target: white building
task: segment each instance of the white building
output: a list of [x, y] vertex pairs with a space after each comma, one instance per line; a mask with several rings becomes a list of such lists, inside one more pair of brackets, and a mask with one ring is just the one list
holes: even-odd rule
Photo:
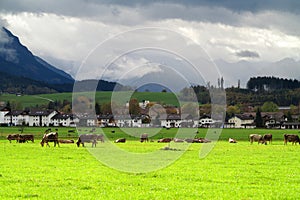
[[9, 113], [11, 111], [9, 109], [5, 107], [6, 108], [2, 108], [0, 111], [0, 124], [6, 124], [5, 119], [5, 115]]
[[194, 123], [194, 127], [203, 127], [207, 128], [212, 127], [215, 122], [210, 116], [205, 115], [203, 116], [198, 120], [195, 120]]
[[75, 127], [78, 122], [79, 124], [79, 117], [78, 119], [75, 115], [69, 114], [58, 114], [54, 115], [51, 119], [50, 125], [51, 124], [53, 126], [60, 126], [71, 127]]
[[11, 126], [28, 125], [29, 121], [29, 113], [26, 111], [20, 111], [14, 110], [16, 111], [11, 111], [7, 113], [4, 117], [4, 123], [9, 125]]
[[132, 118], [130, 117], [132, 116], [124, 115], [117, 115], [113, 117], [115, 118], [114, 119], [116, 126], [121, 127], [142, 127], [142, 119], [140, 117], [136, 116]]
[[228, 123], [233, 124], [234, 124], [234, 128], [255, 128], [254, 119], [254, 117], [250, 115], [251, 116], [247, 115], [237, 115], [233, 117], [228, 120]]
[[49, 125], [51, 122], [51, 118], [57, 114], [59, 112], [52, 110], [37, 110], [35, 111], [30, 111], [29, 114], [29, 121], [28, 125], [31, 126], [49, 126]]

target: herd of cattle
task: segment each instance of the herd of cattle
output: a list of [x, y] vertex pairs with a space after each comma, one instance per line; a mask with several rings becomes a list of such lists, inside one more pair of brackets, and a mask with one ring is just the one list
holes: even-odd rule
[[[76, 143], [78, 147], [80, 147], [80, 145], [84, 146], [84, 143], [92, 143], [92, 147], [95, 147], [98, 142], [104, 143], [104, 135], [100, 134], [80, 134]], [[42, 138], [40, 143], [42, 147], [46, 144], [46, 146], [50, 146], [48, 142], [54, 142], [54, 148], [57, 144], [59, 146], [60, 143], [75, 143], [74, 140], [58, 139], [58, 132], [52, 132], [46, 131]], [[159, 143], [170, 143], [171, 141], [176, 142], [199, 143], [208, 143], [212, 141], [204, 138], [183, 139], [175, 138], [163, 138], [156, 141]], [[250, 134], [249, 137], [250, 143], [253, 144], [253, 142], [258, 142], [258, 144], [267, 144], [267, 142], [272, 143], [272, 134], [258, 135], [260, 134]], [[11, 140], [15, 140], [19, 143], [24, 143], [28, 141], [34, 142], [34, 134], [11, 134], [6, 137], [11, 143]], [[300, 143], [299, 135], [295, 134], [284, 134], [284, 145], [287, 145], [288, 142], [292, 142], [292, 144]], [[140, 142], [149, 142], [148, 134], [145, 133], [140, 136]], [[120, 138], [114, 141], [116, 143], [125, 143], [127, 138]], [[235, 139], [229, 137], [229, 143], [238, 143]], [[151, 142], [155, 142], [152, 139]]]
[[[258, 142], [258, 144], [263, 144], [267, 145], [267, 142], [272, 143], [272, 134], [258, 135], [260, 134], [251, 134], [249, 137], [251, 145], [254, 142]], [[299, 143], [300, 145], [300, 140], [298, 135], [296, 134], [284, 134], [284, 145], [287, 145], [288, 142], [292, 142], [292, 144], [294, 144]]]

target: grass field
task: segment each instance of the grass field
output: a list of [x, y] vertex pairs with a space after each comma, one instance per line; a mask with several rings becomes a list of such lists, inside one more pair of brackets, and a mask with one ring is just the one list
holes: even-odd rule
[[[56, 101], [60, 101], [67, 100], [71, 102], [72, 102], [72, 93], [54, 93], [56, 94], [51, 94], [31, 95], [17, 96], [13, 94], [1, 94], [0, 97], [0, 101], [6, 102], [17, 103], [22, 104], [23, 108], [30, 107], [34, 107], [37, 105], [47, 105], [49, 102], [49, 100]], [[169, 93], [157, 92], [156, 93], [152, 92], [137, 92], [132, 95], [132, 98], [136, 98], [140, 101], [145, 100], [147, 100], [155, 102], [159, 102], [173, 105], [178, 106], [178, 101], [173, 93]], [[106, 103], [111, 101], [112, 92], [96, 92], [96, 93], [95, 97], [97, 102], [102, 103]]]
[[[10, 143], [5, 139], [0, 140], [0, 195], [1, 199], [299, 199], [300, 180], [299, 159], [300, 145], [290, 145], [284, 146], [281, 135], [287, 131], [277, 130], [224, 129], [220, 140], [208, 156], [203, 159], [199, 159], [199, 151], [203, 144], [192, 144], [186, 152], [174, 163], [160, 170], [148, 173], [128, 173], [117, 171], [104, 165], [92, 156], [86, 148], [78, 148], [73, 144], [63, 144], [58, 148], [54, 148], [52, 143], [50, 148], [42, 148], [37, 141], [33, 143], [18, 144], [14, 142]], [[156, 151], [167, 144], [153, 143], [141, 143], [131, 137], [127, 137], [132, 139], [124, 144], [116, 144], [122, 149], [133, 152]], [[260, 145], [256, 144], [250, 145], [247, 139], [248, 133], [261, 133], [271, 132], [276, 138], [272, 145]], [[111, 129], [104, 129], [111, 139], [124, 136], [120, 129], [114, 129], [116, 133], [111, 133]], [[176, 129], [162, 130], [155, 138], [159, 138], [163, 136], [170, 136], [175, 133]], [[0, 132], [2, 136], [19, 130], [10, 128], [0, 128]], [[24, 131], [38, 134], [44, 129], [27, 127]], [[240, 138], [238, 144], [230, 144], [226, 141], [230, 137]], [[59, 128], [60, 137], [68, 137], [67, 129]], [[206, 129], [199, 129], [200, 135], [205, 134]], [[298, 133], [298, 130], [290, 130], [291, 133]], [[161, 151], [161, 157], [165, 155], [166, 151]], [[96, 148], [102, 148], [100, 142]], [[147, 129], [140, 130], [144, 133]]]

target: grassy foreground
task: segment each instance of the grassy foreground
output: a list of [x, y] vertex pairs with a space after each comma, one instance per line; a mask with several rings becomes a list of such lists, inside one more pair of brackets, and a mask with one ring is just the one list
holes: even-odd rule
[[[220, 141], [205, 159], [199, 159], [199, 151], [203, 144], [192, 144], [182, 157], [169, 166], [157, 171], [148, 173], [128, 173], [117, 171], [104, 165], [92, 156], [86, 148], [78, 148], [73, 144], [63, 144], [58, 148], [54, 148], [52, 143], [50, 148], [41, 148], [38, 142], [19, 144], [14, 142], [10, 143], [5, 140], [0, 140], [0, 199], [299, 199], [300, 176], [299, 171], [300, 162], [299, 158], [300, 146], [283, 145], [281, 140], [275, 140], [272, 145], [251, 145], [246, 141], [240, 141], [236, 144], [230, 144], [225, 141]], [[146, 151], [157, 151], [167, 144], [151, 143], [142, 143], [132, 140], [124, 144], [116, 144], [121, 148], [127, 151], [141, 152]], [[230, 134], [225, 131], [221, 136], [225, 138], [224, 134]], [[96, 148], [103, 148], [100, 143]], [[230, 130], [233, 135], [235, 130]], [[251, 130], [256, 132], [261, 130]]]

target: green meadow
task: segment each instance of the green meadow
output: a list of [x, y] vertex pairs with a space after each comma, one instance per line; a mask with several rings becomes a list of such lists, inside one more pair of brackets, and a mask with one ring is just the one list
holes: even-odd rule
[[[30, 107], [35, 107], [36, 105], [40, 106], [42, 105], [46, 105], [51, 101], [59, 101], [63, 102], [63, 100], [67, 100], [71, 102], [72, 102], [72, 97], [73, 93], [55, 93], [53, 94], [28, 95], [18, 96], [17, 96], [13, 94], [1, 94], [0, 97], [0, 101], [13, 103], [17, 104], [18, 102], [23, 108]], [[140, 101], [144, 100], [148, 100], [152, 102], [159, 102], [162, 104], [169, 104], [178, 106], [178, 101], [175, 94], [171, 93], [157, 92], [136, 92], [132, 94], [132, 98], [136, 98]], [[94, 94], [95, 98], [98, 103], [106, 103], [111, 101], [112, 94], [111, 90], [106, 92], [97, 92]], [[115, 92], [122, 95], [122, 93], [127, 94], [127, 92]], [[90, 93], [80, 93], [84, 95], [89, 94], [86, 96], [90, 96]]]
[[[280, 130], [248, 129], [224, 129], [214, 149], [203, 159], [199, 159], [199, 152], [204, 144], [192, 144], [184, 154], [172, 164], [157, 171], [146, 173], [129, 173], [117, 171], [103, 164], [90, 154], [88, 150], [91, 144], [87, 144], [88, 148], [78, 147], [74, 144], [63, 144], [54, 148], [51, 142], [50, 147], [42, 148], [39, 144], [39, 138], [45, 128], [34, 128], [26, 127], [24, 133], [34, 133], [37, 141], [19, 144], [14, 141], [10, 143], [4, 139], [8, 133], [18, 132], [18, 128], [0, 128], [0, 133], [2, 137], [0, 141], [0, 193], [1, 199], [299, 199], [300, 179], [299, 169], [300, 163], [299, 156], [300, 146], [288, 144], [284, 147], [282, 136], [285, 131]], [[163, 157], [165, 153], [172, 154], [172, 151], [163, 151], [158, 149], [168, 145], [155, 142], [141, 143], [132, 136], [126, 136], [129, 140], [124, 144], [115, 144], [124, 151], [137, 152], [160, 151]], [[260, 145], [256, 144], [250, 145], [247, 138], [249, 133], [265, 133], [270, 131], [275, 138], [271, 145]], [[110, 140], [127, 135], [121, 129], [103, 129]], [[153, 140], [174, 135], [177, 129], [162, 129], [158, 134], [152, 137]], [[60, 138], [76, 138], [76, 134], [71, 136], [68, 132], [69, 128], [58, 128]], [[228, 137], [238, 138], [238, 143], [230, 145], [227, 141]], [[206, 134], [207, 129], [199, 129], [198, 137]], [[151, 129], [135, 129], [129, 131], [151, 132]], [[98, 143], [97, 148], [103, 148], [104, 144]], [[80, 132], [91, 131], [87, 128], [83, 128]], [[298, 130], [289, 130], [290, 133], [298, 133]], [[193, 131], [188, 128], [183, 131]], [[136, 164], [142, 166], [141, 162]]]

